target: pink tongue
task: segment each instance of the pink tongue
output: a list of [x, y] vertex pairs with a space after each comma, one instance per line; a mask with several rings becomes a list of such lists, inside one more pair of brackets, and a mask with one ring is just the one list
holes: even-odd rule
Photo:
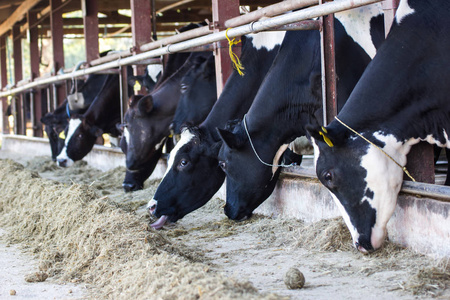
[[152, 227], [155, 229], [161, 229], [163, 227], [167, 220], [168, 216], [164, 215], [160, 217], [157, 221], [150, 225]]

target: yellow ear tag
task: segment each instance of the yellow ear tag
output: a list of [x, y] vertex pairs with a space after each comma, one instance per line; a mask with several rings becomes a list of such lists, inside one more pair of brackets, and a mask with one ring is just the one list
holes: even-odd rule
[[134, 91], [140, 91], [141, 90], [141, 86], [139, 82], [139, 81], [136, 80], [135, 85], [133, 87]]
[[58, 137], [61, 139], [65, 140], [65, 131], [63, 131], [65, 130], [61, 131]]
[[322, 131], [319, 132], [319, 134], [323, 136], [324, 141], [329, 147], [333, 147], [334, 146], [330, 139], [326, 136], [327, 131], [326, 128], [322, 127]]

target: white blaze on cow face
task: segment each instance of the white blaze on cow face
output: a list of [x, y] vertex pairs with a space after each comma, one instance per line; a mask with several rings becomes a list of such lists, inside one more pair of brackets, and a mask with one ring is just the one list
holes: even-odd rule
[[123, 138], [124, 138], [127, 145], [129, 144], [130, 140], [130, 135], [129, 131], [127, 127], [124, 127], [123, 134]]
[[399, 24], [400, 24], [405, 17], [415, 12], [415, 10], [409, 6], [409, 4], [407, 0], [401, 0], [398, 8], [396, 14], [395, 19], [398, 25]]
[[263, 32], [255, 34], [250, 34], [246, 36], [251, 37], [251, 41], [254, 48], [258, 50], [265, 48], [269, 51], [273, 50], [276, 46], [281, 45], [281, 44], [284, 38], [286, 32], [284, 31], [270, 31], [266, 32]]
[[72, 165], [73, 165], [74, 161], [68, 157], [67, 152], [67, 146], [70, 140], [75, 132], [81, 124], [82, 123], [81, 119], [70, 119], [68, 127], [68, 130], [65, 141], [65, 145], [60, 153], [57, 158], [58, 165], [62, 165], [59, 163], [64, 160], [64, 166], [68, 167]]
[[[386, 226], [396, 207], [397, 199], [403, 180], [403, 170], [394, 161], [373, 145], [370, 145], [366, 154], [361, 159], [361, 167], [368, 171], [365, 178], [366, 188], [373, 192], [373, 199], [364, 198], [360, 201], [368, 201], [371, 207], [376, 210], [376, 222], [372, 228], [371, 239], [371, 243], [374, 249], [380, 248], [386, 236]], [[410, 149], [410, 145], [401, 142], [391, 135], [384, 135], [380, 133], [375, 133], [373, 137], [385, 143], [383, 150], [393, 158], [398, 163], [402, 166], [406, 165], [406, 155]]]
[[[171, 170], [178, 152], [180, 148], [190, 142], [195, 135], [192, 133], [187, 129], [181, 133], [181, 135], [180, 139], [176, 145], [172, 150], [170, 153], [167, 168], [165, 173], [162, 179], [163, 182], [165, 180], [164, 179], [170, 171]], [[157, 199], [152, 198], [154, 199], [150, 200], [147, 206], [149, 208], [157, 204]]]
[[383, 13], [383, 11], [380, 3], [373, 4], [340, 12], [335, 14], [335, 17], [341, 22], [349, 36], [364, 49], [365, 52], [373, 59], [376, 53], [376, 49], [373, 43], [372, 38], [370, 32], [370, 22], [372, 18], [377, 16]]

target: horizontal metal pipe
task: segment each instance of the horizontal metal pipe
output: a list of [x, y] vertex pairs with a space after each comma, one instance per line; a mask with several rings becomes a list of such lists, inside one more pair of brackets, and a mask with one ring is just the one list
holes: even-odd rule
[[256, 21], [264, 17], [271, 17], [282, 14], [289, 11], [302, 8], [313, 5], [317, 5], [319, 2], [319, 0], [287, 0], [276, 4], [270, 5], [252, 12], [227, 20], [226, 20], [224, 24], [225, 28], [230, 28], [235, 27], [246, 24], [251, 22]]
[[[125, 65], [129, 65], [140, 61], [146, 59], [160, 56], [165, 54], [179, 52], [194, 47], [226, 39], [225, 31], [214, 33], [199, 37], [186, 41], [145, 52], [96, 66], [67, 74], [63, 74], [44, 79], [27, 84], [19, 88], [15, 88], [5, 92], [0, 92], [0, 97], [4, 97], [13, 94], [41, 85], [69, 79], [76, 77], [98, 72], [107, 69], [114, 68]], [[301, 10], [264, 20], [253, 22], [249, 24], [229, 29], [227, 33], [228, 37], [231, 38], [255, 32], [263, 31], [288, 24], [318, 17], [324, 15], [330, 14], [382, 1], [383, 0], [345, 0], [341, 1], [328, 2], [324, 4], [306, 8]]]

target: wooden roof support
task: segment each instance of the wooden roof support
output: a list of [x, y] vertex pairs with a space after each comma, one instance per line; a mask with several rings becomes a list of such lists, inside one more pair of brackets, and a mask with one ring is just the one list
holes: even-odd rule
[[[2, 89], [6, 86], [8, 82], [7, 77], [7, 70], [6, 47], [6, 35], [2, 35], [1, 37], [0, 35], [0, 69], [1, 85]], [[6, 112], [8, 105], [7, 101], [7, 97], [2, 97], [1, 99], [2, 109], [1, 113], [2, 127], [2, 133], [7, 134], [9, 133], [9, 125], [8, 118], [6, 114]]]
[[98, 26], [99, 22], [98, 17], [98, 0], [82, 0], [83, 24], [84, 35], [85, 43], [85, 47], [86, 61], [89, 62], [93, 60], [98, 58], [99, 50], [99, 43], [98, 39], [99, 31]]
[[24, 15], [36, 5], [41, 0], [26, 0], [18, 7], [8, 19], [1, 24], [0, 25], [0, 36], [4, 34], [12, 28], [15, 23], [23, 19]]
[[[41, 125], [40, 120], [43, 114], [42, 111], [42, 105], [41, 92], [33, 89], [30, 95], [30, 113], [31, 121], [33, 132], [33, 136], [43, 137], [42, 123]], [[40, 63], [39, 50], [39, 41], [38, 30], [37, 26], [29, 26], [28, 32], [29, 40], [30, 61], [31, 73], [31, 78], [32, 80], [39, 77], [40, 75], [39, 67]], [[27, 15], [27, 20], [28, 24], [35, 24], [37, 21], [37, 11], [29, 11]]]
[[[225, 21], [234, 17], [239, 16], [239, 0], [212, 0], [212, 8], [214, 31], [217, 32], [225, 29]], [[226, 81], [232, 72], [232, 63], [229, 54], [227, 46], [226, 48], [217, 48], [215, 52], [216, 79], [216, 83], [218, 96], [221, 94], [224, 85]], [[234, 51], [236, 55], [240, 56], [240, 48], [235, 48]]]
[[[62, 10], [57, 8], [61, 7], [62, 1], [60, 0], [50, 0], [50, 5], [51, 9], [50, 16], [52, 45], [53, 53], [53, 74], [57, 73], [59, 69], [64, 68], [64, 56], [63, 33], [63, 25]], [[65, 90], [64, 86], [58, 86], [54, 89], [54, 93], [56, 97], [54, 101], [56, 105], [55, 107], [63, 102], [65, 98]]]

